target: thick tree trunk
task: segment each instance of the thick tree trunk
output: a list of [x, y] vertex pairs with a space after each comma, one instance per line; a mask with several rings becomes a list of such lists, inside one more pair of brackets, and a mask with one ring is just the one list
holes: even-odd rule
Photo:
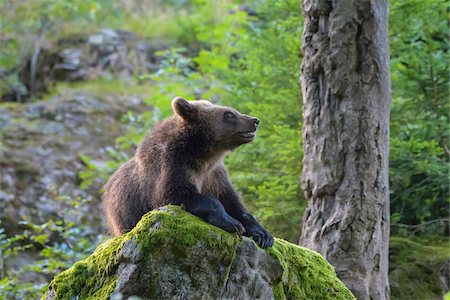
[[302, 185], [308, 204], [305, 214], [300, 244], [317, 251], [325, 256], [335, 268], [338, 275], [353, 292], [358, 299], [389, 299], [388, 268], [389, 211], [388, 166], [390, 87], [388, 25], [388, 2], [384, 0], [303, 0], [302, 4], [305, 20], [303, 39], [302, 89], [304, 105], [303, 112], [303, 135], [304, 153]]

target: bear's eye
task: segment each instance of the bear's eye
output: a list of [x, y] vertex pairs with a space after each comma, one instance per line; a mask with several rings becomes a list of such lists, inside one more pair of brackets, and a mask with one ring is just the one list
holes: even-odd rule
[[233, 113], [228, 111], [229, 112], [225, 112], [224, 115], [224, 117], [227, 119], [233, 119], [237, 116]]

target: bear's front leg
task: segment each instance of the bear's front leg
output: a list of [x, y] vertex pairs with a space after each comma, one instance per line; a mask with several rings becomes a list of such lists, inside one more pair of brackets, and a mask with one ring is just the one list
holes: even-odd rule
[[225, 209], [228, 214], [240, 222], [244, 226], [245, 230], [245, 236], [251, 237], [260, 247], [264, 248], [271, 247], [274, 242], [272, 235], [260, 225], [257, 221], [247, 210], [240, 201], [239, 197], [235, 191], [231, 188], [229, 186], [226, 190], [225, 188], [219, 198]]
[[201, 195], [193, 199], [190, 199], [182, 204], [187, 211], [201, 218], [207, 222], [224, 230], [231, 233], [235, 232], [240, 235], [243, 235], [246, 231], [244, 227], [240, 222], [229, 215], [225, 210], [222, 204], [216, 199], [212, 197], [207, 197]]
[[228, 232], [233, 233], [235, 232], [242, 236], [245, 232], [245, 228], [240, 222], [228, 214], [219, 200], [213, 197], [200, 194], [194, 185], [184, 177], [181, 170], [177, 176], [174, 175], [165, 182], [169, 183], [164, 187], [165, 193], [170, 203], [183, 206], [185, 210], [199, 217], [205, 221]]
[[[260, 225], [257, 221], [248, 211], [242, 203], [239, 196], [232, 186], [227, 176], [225, 169], [221, 166], [216, 169], [213, 174], [215, 181], [220, 183], [219, 189], [220, 193], [218, 196], [219, 200], [222, 204], [228, 214], [240, 222], [244, 227], [246, 231], [244, 235], [252, 238], [261, 248], [271, 247], [274, 242], [272, 235]], [[210, 191], [213, 195], [214, 190]]]

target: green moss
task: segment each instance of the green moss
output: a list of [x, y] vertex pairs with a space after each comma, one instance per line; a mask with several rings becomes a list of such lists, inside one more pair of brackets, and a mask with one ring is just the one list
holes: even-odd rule
[[[209, 248], [216, 247], [213, 249], [221, 249], [226, 252], [231, 251], [239, 239], [236, 235], [232, 235], [214, 226], [202, 221], [197, 217], [184, 211], [181, 207], [170, 205], [166, 209], [155, 212], [148, 213], [146, 218], [139, 222], [133, 231], [137, 242], [144, 253], [151, 251], [154, 253], [155, 249], [164, 249], [164, 246], [168, 246], [179, 255], [186, 255], [186, 249], [189, 249], [200, 241], [205, 242]], [[174, 235], [175, 231], [177, 237], [182, 237], [182, 239], [177, 239], [177, 243], [173, 243]]]
[[[152, 211], [145, 215], [133, 230], [123, 236], [112, 239], [100, 245], [91, 256], [75, 264], [69, 269], [56, 276], [49, 286], [49, 291], [53, 291], [57, 295], [56, 299], [71, 299], [77, 296], [81, 299], [107, 299], [114, 290], [117, 282], [116, 270], [118, 266], [118, 254], [125, 242], [133, 238], [143, 254], [139, 259], [144, 260], [149, 259], [149, 252], [153, 258], [162, 258], [165, 262], [168, 258], [166, 272], [171, 273], [170, 265], [179, 266], [188, 270], [203, 270], [197, 265], [199, 261], [185, 258], [202, 256], [207, 257], [205, 270], [216, 270], [221, 276], [220, 284], [225, 283], [229, 275], [230, 269], [236, 255], [236, 249], [242, 239], [213, 226], [186, 212], [180, 207], [170, 205], [160, 210]], [[277, 239], [274, 246], [266, 250], [274, 257], [279, 260], [283, 267], [284, 271], [281, 281], [273, 286], [274, 299], [354, 299], [351, 293], [336, 276], [333, 268], [317, 253], [295, 245], [281, 239]], [[143, 268], [139, 276], [150, 276], [144, 280], [151, 286], [157, 286], [158, 277], [163, 274], [152, 275]], [[200, 289], [203, 281], [196, 282], [193, 275], [191, 285]], [[178, 274], [175, 267], [174, 273], [167, 276], [177, 278]], [[216, 264], [218, 268], [211, 268], [211, 264]]]
[[11, 123], [17, 126], [20, 126], [26, 129], [37, 129], [41, 122], [40, 120], [36, 119], [31, 120], [24, 117], [15, 117], [11, 119]]
[[3, 109], [11, 110], [18, 109], [22, 108], [22, 104], [21, 104], [17, 102], [0, 102], [0, 109], [5, 108]]
[[449, 244], [449, 238], [441, 237], [437, 240], [427, 240], [422, 238], [420, 242], [404, 238], [396, 237], [391, 237], [390, 242], [390, 264], [389, 277], [392, 299], [410, 299], [412, 294], [416, 299], [427, 299], [440, 298], [444, 292], [440, 284], [439, 275], [439, 269], [450, 259]]
[[448, 292], [446, 292], [443, 297], [444, 299], [445, 300], [450, 300], [450, 291]]
[[126, 240], [128, 240], [128, 234], [120, 237], [109, 240], [99, 246], [91, 256], [79, 262], [75, 263], [72, 267], [56, 276], [50, 284], [47, 292], [43, 295], [42, 299], [46, 299], [47, 293], [54, 291], [56, 295], [55, 299], [72, 299], [76, 298], [85, 299], [108, 299], [115, 287], [117, 279], [115, 275], [115, 271], [117, 267], [117, 255]]
[[282, 263], [284, 269], [283, 280], [273, 288], [275, 299], [333, 299], [355, 299], [351, 293], [337, 277], [333, 267], [319, 254], [303, 247], [298, 246], [281, 239], [276, 239], [275, 245], [267, 250]]

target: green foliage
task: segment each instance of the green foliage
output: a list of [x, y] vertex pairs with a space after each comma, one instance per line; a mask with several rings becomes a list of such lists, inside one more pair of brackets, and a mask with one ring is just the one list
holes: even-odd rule
[[[418, 224], [432, 220], [449, 218], [449, 187], [448, 183], [449, 165], [448, 137], [449, 123], [449, 79], [448, 56], [449, 45], [448, 36], [448, 2], [436, 0], [426, 2], [418, 0], [412, 1], [391, 1], [390, 35], [391, 39], [391, 58], [393, 97], [391, 116], [390, 176], [391, 186], [391, 208], [393, 223]], [[441, 223], [440, 229], [430, 227], [416, 232], [425, 233], [433, 232], [444, 234], [444, 228]], [[393, 226], [394, 233], [400, 233], [397, 226]]]
[[446, 292], [443, 298], [445, 300], [450, 300], [450, 291]]
[[[87, 205], [87, 201], [82, 199], [68, 199], [64, 197], [60, 199], [64, 204], [56, 216], [41, 225], [26, 221], [22, 221], [21, 226], [25, 229], [20, 233], [9, 238], [0, 227], [0, 247], [1, 259], [7, 262], [26, 257], [31, 254], [36, 256], [30, 264], [26, 264], [18, 269], [9, 269], [0, 280], [0, 294], [7, 299], [36, 299], [40, 297], [46, 288], [46, 281], [67, 268], [93, 251], [96, 244], [104, 237], [93, 235], [88, 227], [75, 220], [69, 221], [75, 216], [82, 218], [79, 214], [80, 206]], [[41, 278], [41, 282], [27, 282], [23, 277], [28, 277], [33, 274], [34, 278]]]
[[[444, 219], [449, 214], [448, 201], [449, 190], [448, 189], [448, 165], [443, 150], [435, 140], [427, 141], [419, 138], [411, 137], [407, 140], [402, 140], [398, 138], [392, 138], [390, 150], [392, 159], [391, 163], [390, 174], [391, 188], [393, 192], [391, 196], [392, 221], [395, 232], [400, 233], [395, 225], [401, 223], [413, 225], [436, 219]], [[424, 228], [416, 232], [436, 234], [445, 234], [445, 228], [442, 223], [437, 227]]]

